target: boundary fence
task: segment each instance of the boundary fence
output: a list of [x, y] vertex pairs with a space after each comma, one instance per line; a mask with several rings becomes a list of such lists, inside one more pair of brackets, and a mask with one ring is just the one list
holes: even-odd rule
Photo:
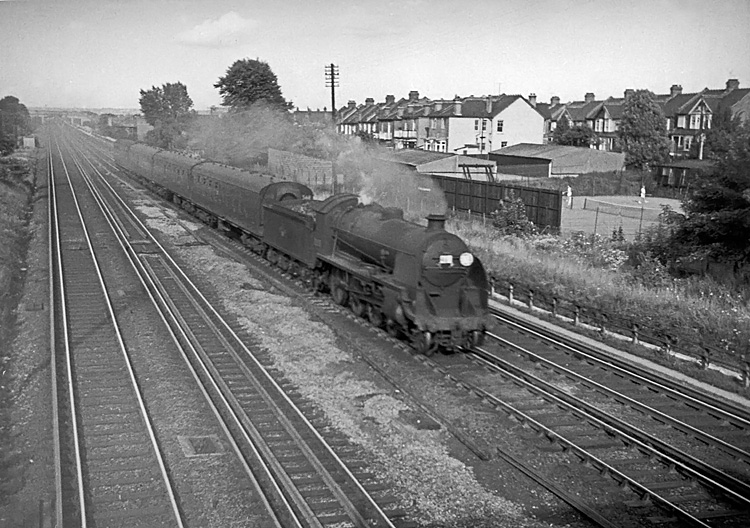
[[439, 175], [431, 175], [433, 180], [443, 190], [449, 209], [481, 215], [490, 215], [498, 209], [501, 201], [510, 199], [511, 195], [522, 200], [525, 206], [528, 219], [540, 229], [559, 233], [562, 219], [563, 196], [561, 191], [529, 187], [496, 182], [470, 181]]
[[686, 357], [703, 370], [715, 367], [729, 371], [736, 375], [746, 390], [750, 388], [750, 345], [739, 343], [728, 344], [728, 348], [721, 348], [712, 343], [678, 339], [677, 334], [671, 334], [643, 326], [633, 319], [618, 315], [609, 314], [597, 309], [524, 286], [520, 286], [506, 280], [492, 276], [490, 279], [493, 293], [506, 298], [509, 304], [520, 303], [532, 310], [539, 309], [549, 312], [553, 318], [570, 320], [574, 326], [588, 325], [595, 328], [603, 336], [609, 333], [629, 337], [631, 344], [649, 345], [657, 350], [657, 356], [672, 362], [680, 355]]

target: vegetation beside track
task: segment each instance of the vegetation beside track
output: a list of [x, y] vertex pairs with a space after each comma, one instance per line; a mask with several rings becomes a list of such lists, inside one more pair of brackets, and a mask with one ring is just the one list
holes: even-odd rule
[[[556, 298], [558, 302], [581, 307], [589, 313], [607, 314], [609, 320], [638, 324], [643, 333], [675, 337], [676, 348], [710, 346], [716, 357], [737, 366], [750, 340], [750, 311], [747, 294], [706, 277], [676, 278], [643, 248], [644, 241], [629, 243], [618, 239], [616, 233], [609, 237], [579, 235], [566, 238], [546, 235], [529, 237], [499, 236], [491, 226], [455, 220], [449, 223], [449, 228], [467, 242], [479, 256], [490, 274], [502, 285], [512, 284], [520, 298], [532, 289], [539, 300]], [[744, 392], [738, 381], [701, 370], [691, 364], [680, 368], [694, 377], [736, 392]], [[634, 347], [631, 351], [675, 365], [668, 357], [660, 357], [644, 349]]]
[[0, 481], [0, 505], [6, 502], [18, 485], [18, 474], [21, 463], [17, 455], [11, 432], [12, 423], [11, 416], [15, 396], [12, 392], [13, 383], [10, 366], [13, 340], [15, 335], [16, 321], [16, 313], [23, 282], [25, 261], [29, 238], [28, 222], [33, 192], [33, 182], [34, 162], [29, 151], [0, 158], [0, 293], [0, 357], [0, 473], [4, 476]]

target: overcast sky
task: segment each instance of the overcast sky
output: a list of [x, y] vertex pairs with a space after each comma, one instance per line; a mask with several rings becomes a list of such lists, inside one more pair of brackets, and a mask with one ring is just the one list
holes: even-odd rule
[[597, 98], [621, 97], [626, 88], [643, 88], [666, 94], [673, 83], [682, 85], [685, 93], [724, 87], [727, 78], [738, 78], [742, 87], [750, 87], [750, 0], [473, 0], [467, 3], [454, 0], [55, 0], [0, 0], [0, 97], [13, 94], [29, 107], [139, 108], [139, 90], [179, 81], [185, 84], [198, 110], [222, 103], [214, 84], [238, 58], [258, 58], [268, 63], [276, 75], [284, 97], [303, 109], [330, 107], [330, 89], [325, 88], [324, 67], [332, 62], [339, 67], [340, 85], [335, 96], [338, 108], [351, 99], [361, 104], [367, 96], [382, 102], [387, 94], [405, 98], [412, 89], [432, 99], [471, 95], [536, 93], [541, 102], [558, 95], [562, 101], [581, 100], [586, 92], [594, 92]]

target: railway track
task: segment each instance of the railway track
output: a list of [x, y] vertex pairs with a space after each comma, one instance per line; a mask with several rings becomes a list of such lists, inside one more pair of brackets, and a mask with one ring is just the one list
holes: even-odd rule
[[[537, 331], [520, 319], [498, 314], [505, 326], [499, 326], [487, 347], [467, 351], [467, 355], [483, 367], [499, 374], [503, 381], [489, 387], [462, 379], [455, 379], [489, 403], [507, 413], [530, 430], [529, 443], [540, 453], [563, 453], [583, 464], [582, 478], [593, 487], [597, 481], [610, 480], [617, 485], [606, 493], [609, 501], [617, 501], [619, 505], [609, 504], [606, 512], [589, 504], [574, 501], [584, 514], [604, 526], [640, 525], [645, 522], [662, 526], [744, 526], [750, 518], [750, 475], [746, 448], [749, 441], [746, 410], [708, 395], [703, 399], [697, 390], [687, 394], [652, 374], [647, 378], [642, 370], [630, 371], [627, 364], [615, 365], [608, 358], [583, 350], [572, 341], [565, 342], [551, 330]], [[553, 489], [554, 478], [544, 477], [543, 470], [538, 478]]]
[[58, 526], [183, 526], [180, 508], [130, 361], [102, 273], [101, 266], [116, 243], [106, 232], [91, 230], [90, 224], [103, 221], [92, 205], [79, 195], [84, 184], [75, 170], [65, 160], [59, 144], [54, 144], [49, 158], [51, 291], [53, 295], [53, 377], [55, 381], [58, 468], [56, 505]]
[[[194, 375], [199, 382], [238, 458], [253, 482], [276, 526], [410, 526], [388, 491], [388, 486], [369, 473], [362, 453], [337, 432], [272, 369], [271, 358], [264, 358], [244, 344], [248, 337], [238, 335], [167, 253], [128, 207], [101, 178], [97, 178], [101, 204], [108, 203], [110, 221], [137, 272]], [[97, 172], [92, 163], [89, 169]]]

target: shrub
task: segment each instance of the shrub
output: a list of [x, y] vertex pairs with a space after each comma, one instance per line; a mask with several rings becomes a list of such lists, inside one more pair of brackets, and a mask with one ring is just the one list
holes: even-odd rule
[[536, 227], [527, 217], [525, 204], [520, 198], [516, 198], [513, 191], [511, 190], [508, 198], [500, 201], [498, 209], [492, 213], [492, 226], [502, 235], [509, 235], [519, 237], [526, 237], [536, 234]]

